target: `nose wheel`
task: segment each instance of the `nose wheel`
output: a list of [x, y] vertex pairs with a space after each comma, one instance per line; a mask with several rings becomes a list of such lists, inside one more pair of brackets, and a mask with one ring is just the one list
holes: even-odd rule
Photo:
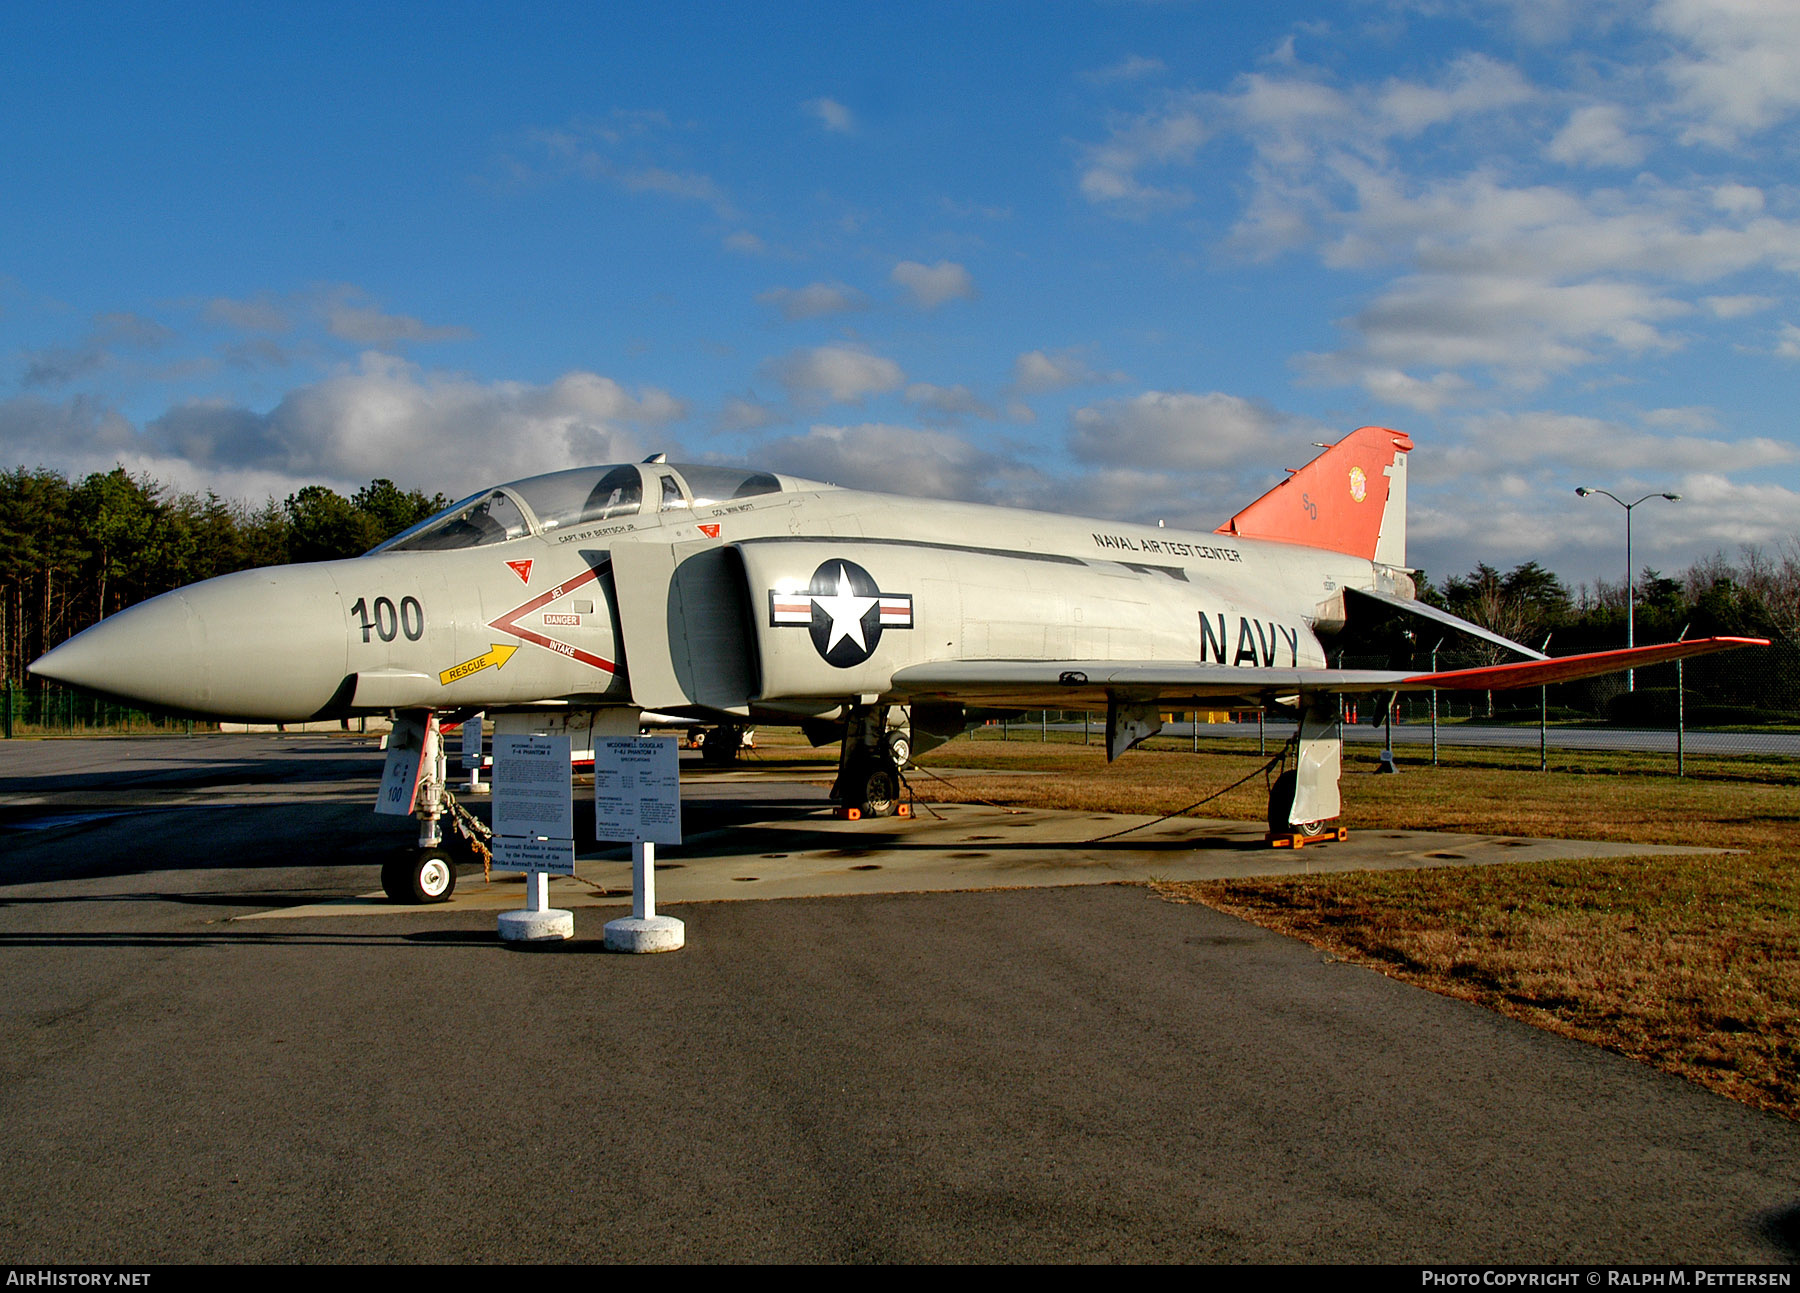
[[405, 905], [425, 905], [446, 902], [454, 892], [456, 881], [455, 861], [444, 849], [433, 848], [404, 852], [384, 864], [382, 872], [382, 887], [387, 896], [395, 903]]

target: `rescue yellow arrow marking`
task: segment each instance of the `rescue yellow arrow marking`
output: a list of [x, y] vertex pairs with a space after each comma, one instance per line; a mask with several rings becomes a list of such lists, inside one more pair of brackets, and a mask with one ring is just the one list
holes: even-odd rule
[[515, 645], [492, 644], [488, 652], [458, 664], [440, 673], [440, 684], [447, 686], [453, 682], [462, 679], [490, 666], [499, 669], [520, 649]]

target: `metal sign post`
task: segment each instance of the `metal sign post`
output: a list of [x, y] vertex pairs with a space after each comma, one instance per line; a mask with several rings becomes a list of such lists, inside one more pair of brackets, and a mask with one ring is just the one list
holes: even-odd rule
[[484, 714], [477, 713], [464, 720], [462, 726], [462, 766], [468, 777], [467, 788], [471, 793], [481, 791], [481, 773], [483, 754]]
[[655, 845], [681, 843], [677, 742], [666, 738], [633, 736], [595, 739], [595, 785], [596, 839], [632, 842], [633, 848], [633, 914], [605, 925], [605, 945], [609, 951], [648, 953], [677, 950], [685, 944], [685, 928], [682, 920], [655, 914]]
[[499, 937], [508, 941], [545, 941], [571, 938], [574, 931], [573, 912], [548, 906], [549, 874], [574, 874], [572, 803], [569, 781], [571, 742], [569, 736], [498, 734], [494, 736], [493, 799], [493, 859], [495, 868], [526, 871], [526, 907], [499, 914]]

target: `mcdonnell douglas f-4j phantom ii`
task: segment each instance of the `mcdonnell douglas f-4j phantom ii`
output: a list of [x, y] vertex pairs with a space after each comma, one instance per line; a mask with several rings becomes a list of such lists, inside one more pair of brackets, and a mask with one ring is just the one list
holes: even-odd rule
[[[1431, 689], [1495, 690], [1564, 681], [1752, 643], [1720, 637], [1552, 660], [1417, 601], [1405, 563], [1407, 435], [1365, 426], [1331, 447], [1210, 534], [858, 492], [783, 475], [662, 460], [557, 472], [483, 490], [355, 559], [238, 572], [159, 596], [89, 628], [30, 666], [39, 675], [170, 712], [257, 721], [297, 721], [393, 711], [424, 736], [423, 779], [414, 800], [423, 859], [439, 841], [443, 763], [433, 747], [437, 716], [496, 715], [496, 729], [634, 732], [645, 710], [715, 721], [733, 738], [749, 723], [799, 724], [817, 739], [841, 740], [837, 799], [874, 817], [892, 812], [904, 760], [963, 730], [965, 706], [1104, 710], [1109, 759], [1157, 732], [1167, 709], [1274, 707], [1299, 715], [1294, 767], [1273, 783], [1271, 829], [1326, 822], [1339, 816], [1339, 696]], [[1359, 604], [1423, 615], [1518, 653], [1517, 662], [1440, 674], [1329, 668], [1323, 644]], [[385, 877], [390, 893], [425, 900], [445, 894], [455, 874], [436, 857]]]

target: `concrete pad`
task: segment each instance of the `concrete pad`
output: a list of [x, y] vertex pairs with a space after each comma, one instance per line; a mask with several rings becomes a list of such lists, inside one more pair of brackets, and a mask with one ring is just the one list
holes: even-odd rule
[[[1437, 832], [1352, 829], [1347, 841], [1311, 843], [1298, 850], [1269, 848], [1256, 822], [1005, 808], [976, 804], [920, 805], [913, 818], [852, 822], [836, 820], [827, 808], [796, 805], [791, 794], [812, 788], [764, 781], [760, 789], [782, 802], [726, 828], [692, 833], [684, 844], [658, 851], [658, 904], [1173, 881], [1644, 855], [1674, 855], [1718, 851], [1670, 846]], [[632, 864], [627, 846], [577, 857], [575, 876], [552, 876], [549, 897], [561, 909], [629, 906]], [[509, 908], [520, 903], [524, 878], [497, 872], [489, 885], [465, 871], [451, 901], [426, 910], [444, 912]], [[238, 919], [392, 914], [395, 908], [377, 891], [354, 900], [284, 908]]]

